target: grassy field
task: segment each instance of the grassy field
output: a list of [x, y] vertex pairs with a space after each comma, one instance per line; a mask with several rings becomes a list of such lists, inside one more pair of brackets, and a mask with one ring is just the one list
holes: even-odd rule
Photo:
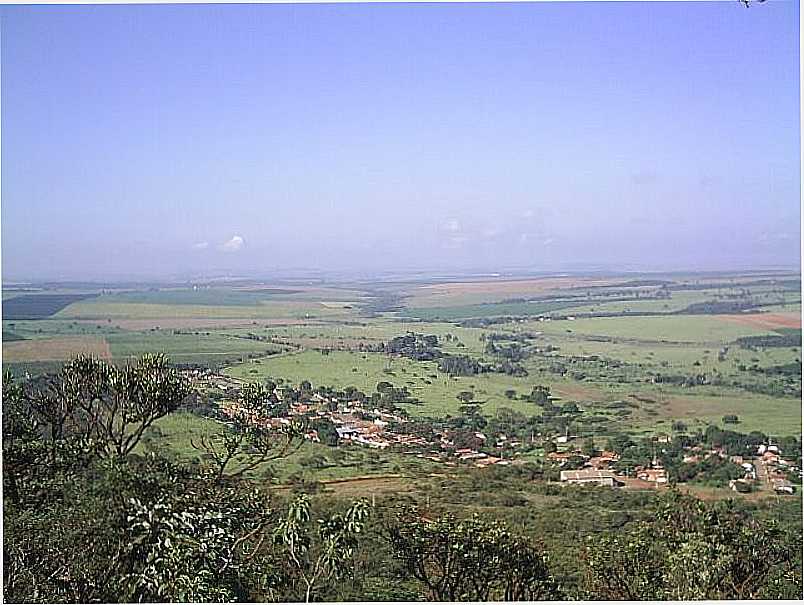
[[408, 308], [399, 314], [405, 317], [416, 318], [424, 320], [431, 320], [451, 321], [463, 319], [508, 316], [520, 316], [539, 315], [561, 310], [571, 310], [586, 303], [569, 301], [565, 302], [551, 302], [489, 303], [481, 304], [438, 307]]
[[315, 385], [353, 386], [367, 393], [373, 392], [378, 382], [386, 380], [398, 386], [406, 386], [421, 404], [404, 406], [411, 415], [437, 417], [459, 414], [461, 406], [456, 396], [462, 391], [472, 391], [484, 414], [491, 416], [504, 407], [529, 415], [540, 414], [540, 408], [526, 401], [506, 398], [505, 391], [512, 388], [519, 394], [527, 394], [535, 384], [548, 384], [563, 401], [578, 401], [582, 409], [591, 413], [608, 416], [606, 403], [627, 398], [634, 394], [656, 400], [656, 405], [643, 405], [629, 417], [616, 419], [617, 429], [638, 433], [650, 432], [657, 428], [667, 431], [673, 420], [683, 420], [694, 426], [720, 422], [723, 415], [737, 413], [741, 420], [741, 430], [766, 430], [778, 435], [796, 434], [801, 430], [800, 401], [790, 398], [773, 397], [724, 389], [700, 387], [694, 390], [645, 384], [631, 385], [580, 382], [533, 372], [530, 376], [522, 378], [490, 373], [468, 377], [450, 377], [436, 370], [434, 362], [418, 362], [403, 358], [390, 359], [379, 353], [335, 352], [326, 355], [313, 351], [304, 351], [300, 353], [250, 361], [225, 370], [232, 376], [252, 381], [281, 378], [295, 384], [308, 379]]
[[341, 317], [349, 315], [349, 309], [329, 307], [319, 302], [267, 302], [257, 305], [249, 305], [171, 304], [111, 302], [97, 299], [72, 304], [58, 313], [57, 317], [65, 319], [87, 319], [100, 321], [122, 319], [147, 319], [156, 321], [161, 320], [206, 318], [223, 319], [258, 319], [286, 318], [309, 319], [332, 317]]
[[[249, 473], [251, 477], [262, 479], [271, 484], [285, 484], [294, 478], [309, 481], [327, 481], [359, 476], [385, 476], [393, 474], [410, 477], [421, 476], [439, 470], [443, 471], [443, 467], [433, 462], [398, 453], [366, 449], [358, 446], [334, 448], [308, 441], [296, 442], [284, 457], [264, 463]], [[137, 448], [138, 452], [158, 451], [184, 461], [202, 462], [204, 454], [200, 438], [209, 438], [221, 433], [224, 427], [218, 422], [186, 412], [178, 412], [159, 419], [148, 432]], [[243, 467], [234, 464], [229, 471], [235, 472]]]
[[533, 322], [518, 324], [518, 328], [541, 331], [547, 334], [571, 334], [604, 336], [642, 341], [663, 341], [688, 343], [727, 344], [742, 336], [756, 335], [773, 333], [770, 329], [721, 320], [714, 316], [689, 316], [676, 315], [665, 317], [629, 317], [578, 319], [574, 321]]
[[[679, 315], [506, 322], [475, 329], [456, 325], [458, 319], [548, 312], [562, 308], [583, 311], [677, 311], [693, 303], [736, 292], [742, 277], [717, 275], [708, 277], [676, 276], [691, 288], [674, 290], [669, 300], [542, 302], [499, 302], [517, 297], [584, 296], [600, 297], [602, 292], [649, 291], [656, 279], [573, 277], [465, 281], [446, 283], [383, 285], [375, 290], [362, 286], [216, 286], [208, 289], [164, 288], [109, 294], [69, 304], [53, 317], [35, 320], [4, 320], [4, 360], [9, 367], [42, 368], [82, 350], [122, 360], [149, 351], [166, 352], [174, 361], [225, 365], [227, 374], [251, 380], [281, 378], [296, 383], [308, 379], [316, 385], [354, 386], [370, 394], [381, 380], [407, 387], [421, 403], [407, 406], [410, 414], [435, 417], [460, 414], [459, 391], [472, 391], [487, 417], [506, 406], [530, 415], [541, 413], [531, 403], [506, 397], [506, 389], [525, 395], [536, 384], [548, 385], [562, 401], [576, 401], [585, 412], [601, 418], [601, 431], [625, 430], [639, 433], [665, 429], [676, 418], [697, 426], [719, 421], [726, 412], [740, 415], [740, 430], [756, 429], [792, 435], [801, 431], [800, 398], [768, 395], [758, 391], [769, 379], [761, 370], [800, 362], [800, 347], [743, 349], [733, 343], [740, 337], [783, 333], [785, 325], [799, 325], [800, 303], [771, 306], [768, 313], [745, 315]], [[488, 363], [485, 338], [494, 333], [529, 333], [528, 346], [542, 350], [521, 362], [529, 375], [523, 378], [491, 372], [469, 377], [450, 377], [436, 370], [436, 362], [420, 362], [357, 350], [362, 346], [375, 347], [409, 331], [438, 335], [443, 353], [472, 356]], [[681, 387], [649, 382], [655, 374], [691, 375], [711, 372], [742, 385]], [[377, 294], [402, 296], [406, 309], [372, 316], [361, 312], [361, 305]], [[755, 298], [790, 297], [799, 293], [778, 284], [746, 287]], [[635, 395], [655, 402], [641, 402], [627, 415], [615, 415], [611, 404]], [[557, 374], [551, 367], [563, 363], [568, 369]], [[335, 349], [327, 356], [313, 349]], [[275, 338], [278, 344], [254, 338]], [[285, 348], [293, 352], [274, 355]]]
[[[281, 378], [296, 384], [304, 380], [310, 380], [316, 385], [329, 385], [340, 387], [353, 386], [367, 393], [373, 393], [379, 381], [389, 381], [399, 387], [406, 386], [422, 404], [406, 406], [410, 414], [428, 416], [457, 415], [460, 411], [460, 404], [456, 397], [459, 392], [474, 389], [478, 399], [486, 401], [483, 408], [487, 413], [493, 413], [500, 406], [507, 402], [503, 393], [512, 383], [522, 388], [527, 384], [522, 380], [485, 376], [451, 378], [437, 371], [435, 362], [418, 362], [403, 358], [391, 359], [381, 353], [333, 352], [327, 355], [312, 351], [304, 351], [297, 354], [257, 360], [228, 368], [227, 373], [235, 377], [256, 381], [272, 378]], [[518, 402], [509, 402], [515, 407]]]

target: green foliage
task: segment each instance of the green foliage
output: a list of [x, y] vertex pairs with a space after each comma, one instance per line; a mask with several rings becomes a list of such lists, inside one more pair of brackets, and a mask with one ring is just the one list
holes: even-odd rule
[[307, 422], [300, 420], [295, 420], [279, 429], [270, 429], [265, 426], [272, 414], [271, 390], [267, 386], [253, 383], [244, 386], [238, 393], [235, 403], [235, 411], [232, 424], [222, 429], [218, 434], [210, 436], [201, 435], [197, 442], [191, 438], [192, 447], [204, 453], [204, 458], [214, 470], [216, 481], [222, 481], [230, 464], [236, 464], [237, 470], [229, 473], [228, 477], [239, 477], [266, 462], [287, 456], [294, 442], [297, 447], [301, 445]]
[[495, 600], [534, 600], [557, 599], [560, 595], [557, 585], [548, 570], [546, 555], [528, 540], [514, 535], [500, 523], [483, 521], [476, 515], [460, 521], [450, 514], [431, 520], [421, 516], [416, 509], [405, 509], [400, 512], [395, 521], [390, 524], [387, 531], [394, 555], [402, 563], [405, 570], [423, 584], [428, 600], [445, 601], [468, 600], [478, 601]]
[[328, 418], [322, 418], [314, 422], [312, 427], [316, 430], [320, 443], [334, 447], [338, 445], [339, 439], [335, 424]]
[[534, 386], [528, 398], [529, 401], [538, 405], [544, 406], [550, 403], [551, 390], [549, 386], [538, 385]]
[[590, 457], [596, 456], [598, 453], [594, 440], [591, 437], [584, 440], [581, 446], [581, 451], [583, 455]]
[[245, 485], [217, 486], [205, 475], [175, 466], [157, 458], [132, 456], [122, 459], [94, 460], [71, 474], [59, 474], [47, 484], [38, 486], [48, 504], [31, 501], [16, 505], [6, 502], [4, 513], [4, 600], [15, 602], [223, 601], [238, 600], [260, 600], [268, 596], [275, 568], [266, 564], [264, 550], [259, 547], [271, 515], [265, 496]]
[[281, 547], [280, 554], [284, 556], [284, 568], [292, 584], [291, 594], [308, 602], [314, 598], [321, 583], [326, 580], [336, 580], [349, 573], [348, 564], [352, 561], [359, 543], [359, 535], [363, 530], [370, 511], [366, 501], [354, 502], [344, 513], [334, 513], [312, 524], [311, 520], [309, 495], [301, 494], [291, 502], [284, 518], [278, 523], [273, 531], [274, 543]]
[[638, 600], [661, 599], [683, 600], [702, 599], [751, 599], [778, 595], [791, 588], [780, 579], [787, 578], [801, 594], [801, 571], [792, 558], [796, 548], [801, 549], [773, 522], [761, 522], [736, 509], [730, 501], [710, 504], [672, 492], [660, 504], [654, 521], [642, 522], [626, 533], [609, 533], [589, 540], [584, 559], [586, 571], [586, 589], [591, 598], [611, 600]]
[[53, 457], [58, 443], [66, 440], [72, 444], [91, 449], [98, 455], [122, 457], [133, 451], [147, 429], [158, 419], [175, 410], [192, 393], [189, 384], [175, 369], [170, 367], [166, 356], [146, 354], [133, 364], [117, 367], [94, 358], [80, 355], [65, 364], [59, 373], [25, 385], [22, 399], [50, 441]]

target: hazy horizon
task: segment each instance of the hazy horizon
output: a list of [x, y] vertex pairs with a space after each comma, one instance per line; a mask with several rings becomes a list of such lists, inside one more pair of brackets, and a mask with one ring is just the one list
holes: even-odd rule
[[467, 4], [46, 6], [2, 6], [2, 281], [107, 279], [207, 275], [260, 276], [304, 270], [333, 273], [505, 271], [559, 272], [587, 267], [615, 271], [735, 270], [800, 267], [800, 167], [799, 10], [797, 2], [780, 0], [746, 8], [737, 2]]

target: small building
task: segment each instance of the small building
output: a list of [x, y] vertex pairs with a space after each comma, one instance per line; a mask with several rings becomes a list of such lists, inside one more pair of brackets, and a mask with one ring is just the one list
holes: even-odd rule
[[794, 488], [793, 484], [789, 481], [785, 479], [773, 479], [772, 482], [773, 488], [776, 493], [783, 494], [794, 494]]
[[569, 460], [573, 458], [582, 458], [586, 459], [587, 457], [580, 454], [580, 452], [550, 452], [546, 457], [550, 462], [564, 464]]
[[575, 470], [561, 471], [560, 478], [562, 483], [582, 485], [595, 485], [609, 487], [614, 487], [620, 485], [615, 474], [611, 471], [599, 470], [585, 469], [583, 470]]
[[351, 439], [360, 433], [357, 428], [350, 426], [337, 426], [336, 431], [340, 439]]
[[775, 453], [768, 451], [762, 455], [762, 460], [767, 464], [777, 464], [780, 457]]
[[668, 479], [666, 470], [663, 468], [652, 468], [648, 469], [644, 469], [637, 472], [637, 478], [644, 481], [653, 482], [657, 484], [663, 484], [667, 483]]

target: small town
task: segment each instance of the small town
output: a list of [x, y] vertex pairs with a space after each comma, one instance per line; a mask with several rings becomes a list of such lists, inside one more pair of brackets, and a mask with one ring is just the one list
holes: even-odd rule
[[[504, 434], [488, 435], [480, 431], [472, 433], [474, 447], [463, 447], [450, 438], [449, 431], [433, 427], [430, 438], [405, 432], [405, 425], [410, 422], [404, 415], [370, 407], [358, 400], [346, 401], [314, 392], [304, 401], [289, 401], [283, 415], [275, 416], [252, 414], [250, 421], [264, 429], [278, 429], [289, 426], [293, 419], [304, 419], [310, 426], [324, 421], [332, 427], [337, 438], [329, 445], [354, 446], [378, 449], [394, 448], [398, 452], [450, 466], [461, 464], [482, 468], [494, 465], [520, 465], [526, 462], [520, 449], [523, 443]], [[545, 452], [543, 461], [559, 471], [559, 482], [568, 485], [590, 485], [636, 489], [656, 489], [669, 486], [673, 481], [671, 474], [663, 465], [659, 455], [654, 455], [650, 463], [617, 470], [615, 466], [621, 459], [615, 451], [601, 450], [590, 455], [577, 446], [578, 437], [564, 435], [538, 436]], [[697, 464], [712, 461], [727, 461], [742, 469], [742, 476], [728, 480], [728, 487], [735, 492], [770, 491], [782, 495], [795, 493], [795, 486], [788, 478], [791, 472], [801, 477], [802, 471], [792, 461], [785, 458], [779, 446], [771, 443], [762, 443], [742, 454], [728, 454], [723, 446], [707, 448], [701, 445], [683, 446], [682, 464]], [[185, 370], [201, 393], [217, 392], [223, 395], [218, 408], [229, 419], [240, 416], [236, 396], [243, 384], [240, 380], [208, 370]], [[672, 441], [672, 436], [661, 434], [651, 438], [658, 453]], [[277, 386], [272, 392], [278, 409], [283, 402], [288, 390]], [[303, 435], [305, 439], [321, 443], [320, 429], [308, 428]]]

